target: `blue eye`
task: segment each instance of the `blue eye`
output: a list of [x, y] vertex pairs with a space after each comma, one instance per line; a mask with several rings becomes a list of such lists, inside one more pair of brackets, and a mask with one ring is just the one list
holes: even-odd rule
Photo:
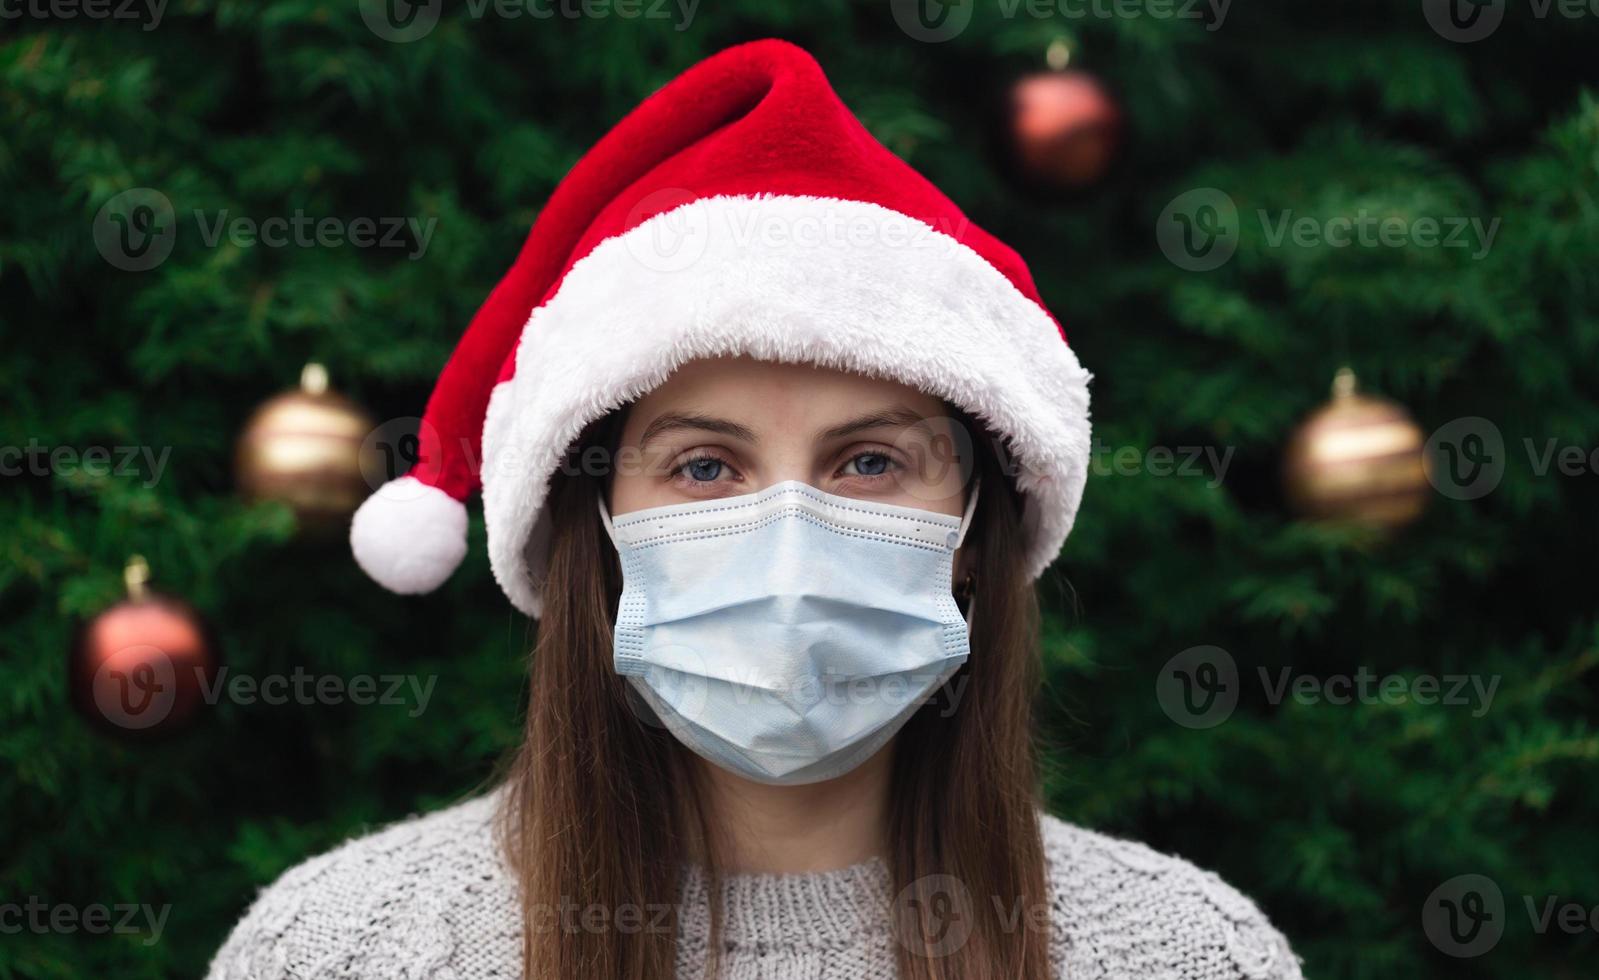
[[887, 456], [881, 453], [863, 453], [852, 458], [850, 462], [857, 474], [863, 476], [878, 476], [887, 472], [890, 462]]
[[682, 468], [689, 478], [698, 482], [712, 482], [721, 474], [724, 463], [720, 460], [708, 457], [688, 461]]

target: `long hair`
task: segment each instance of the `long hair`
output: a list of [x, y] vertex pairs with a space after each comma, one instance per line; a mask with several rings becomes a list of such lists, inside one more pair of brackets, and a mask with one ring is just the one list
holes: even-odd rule
[[[501, 840], [518, 881], [523, 909], [524, 969], [527, 980], [671, 980], [675, 975], [677, 907], [683, 867], [697, 860], [719, 896], [716, 837], [692, 754], [664, 729], [647, 721], [636, 695], [612, 667], [612, 624], [622, 585], [619, 563], [594, 505], [605, 481], [577, 464], [596, 445], [612, 460], [620, 420], [615, 414], [588, 428], [550, 489], [552, 531], [538, 638], [531, 656], [531, 692], [523, 742], [511, 764], [500, 819]], [[1049, 975], [1045, 887], [1031, 714], [1037, 683], [1038, 603], [1016, 560], [1022, 552], [1020, 498], [986, 446], [979, 445], [974, 459], [983, 487], [965, 546], [975, 549], [974, 588], [965, 600], [972, 628], [969, 662], [904, 725], [894, 752], [888, 833], [899, 975], [906, 980], [1043, 980]], [[713, 900], [711, 930], [718, 931], [721, 916]]]

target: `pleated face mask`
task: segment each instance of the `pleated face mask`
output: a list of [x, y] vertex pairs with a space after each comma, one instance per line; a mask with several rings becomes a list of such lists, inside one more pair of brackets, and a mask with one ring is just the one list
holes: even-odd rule
[[601, 498], [600, 511], [621, 559], [625, 582], [615, 625], [614, 663], [668, 730], [700, 757], [757, 782], [791, 785], [822, 781], [846, 773], [878, 751], [969, 656], [968, 627], [952, 593], [953, 556], [970, 523], [978, 494], [975, 484], [962, 517], [832, 495], [798, 481], [785, 481], [754, 494], [640, 510], [611, 520]]

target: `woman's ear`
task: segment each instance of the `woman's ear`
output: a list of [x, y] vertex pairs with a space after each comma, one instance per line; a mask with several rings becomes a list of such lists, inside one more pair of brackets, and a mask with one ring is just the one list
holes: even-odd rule
[[969, 603], [976, 590], [976, 574], [977, 556], [969, 540], [956, 550], [952, 566], [952, 591], [959, 607], [963, 613], [967, 611]]
[[976, 563], [975, 550], [969, 540], [956, 549], [953, 559], [953, 573], [952, 578], [954, 587], [958, 590], [962, 584], [972, 577]]

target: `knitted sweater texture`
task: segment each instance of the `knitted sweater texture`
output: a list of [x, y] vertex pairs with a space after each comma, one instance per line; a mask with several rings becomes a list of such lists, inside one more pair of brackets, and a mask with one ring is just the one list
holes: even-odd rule
[[[521, 977], [521, 917], [514, 880], [494, 842], [492, 794], [358, 839], [292, 869], [261, 894], [211, 963], [210, 980], [516, 980]], [[1299, 965], [1285, 941], [1250, 901], [1208, 872], [1144, 847], [1077, 828], [1046, 816], [1042, 821], [1050, 892], [1047, 923], [1022, 912], [1016, 928], [1047, 928], [1055, 975], [1084, 980], [1302, 980]], [[895, 977], [894, 896], [888, 866], [876, 859], [845, 869], [815, 874], [733, 876], [721, 888], [725, 911], [720, 976], [730, 980], [886, 980]], [[708, 903], [703, 879], [686, 873], [679, 901], [678, 977], [701, 978], [707, 951]], [[646, 907], [612, 913], [575, 899], [570, 906], [549, 911], [551, 928], [650, 928], [659, 911]], [[950, 916], [941, 943], [959, 942], [960, 916]]]

